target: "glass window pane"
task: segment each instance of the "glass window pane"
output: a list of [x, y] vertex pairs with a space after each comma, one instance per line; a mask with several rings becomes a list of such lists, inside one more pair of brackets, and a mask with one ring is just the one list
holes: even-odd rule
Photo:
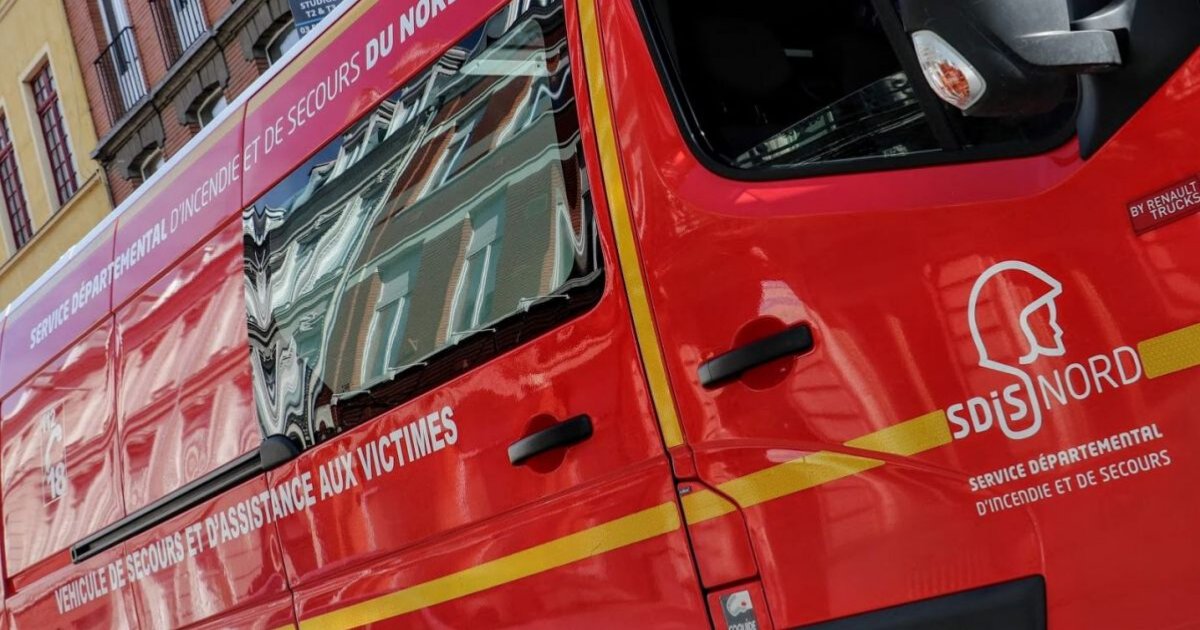
[[[582, 157], [562, 3], [516, 1], [458, 42], [442, 59], [420, 72], [255, 203], [245, 217], [248, 311], [259, 403], [259, 417], [265, 433], [288, 433], [308, 446], [353, 426], [472, 366], [542, 332], [595, 303], [604, 286]], [[284, 375], [299, 374], [291, 337], [319, 322], [323, 334], [299, 389]], [[576, 241], [555, 236], [562, 215], [568, 215]], [[518, 111], [529, 117], [513, 132], [510, 123]]]
[[[667, 79], [678, 86], [678, 108], [698, 147], [724, 166], [749, 171], [792, 169], [803, 165], [928, 154], [986, 144], [1029, 142], [1054, 135], [1073, 114], [1073, 93], [1055, 113], [1018, 120], [966, 119], [946, 105], [922, 106], [916, 90], [925, 90], [922, 77], [907, 76], [872, 0], [753, 0], [736, 4], [718, 0], [641, 0], [667, 71]], [[937, 116], [956, 138], [944, 145], [935, 139], [927, 116]], [[903, 33], [891, 33], [897, 39], [908, 41]], [[890, 3], [878, 4], [891, 12]]]
[[265, 48], [265, 54], [269, 65], [279, 60], [288, 50], [298, 42], [300, 38], [300, 34], [294, 25], [294, 21], [290, 20], [281, 27], [271, 38]]
[[393, 301], [380, 306], [375, 312], [372, 324], [372, 333], [368, 345], [368, 357], [364, 378], [368, 380], [384, 375], [387, 368], [387, 359], [394, 330], [394, 326], [397, 322], [400, 305], [400, 301]]

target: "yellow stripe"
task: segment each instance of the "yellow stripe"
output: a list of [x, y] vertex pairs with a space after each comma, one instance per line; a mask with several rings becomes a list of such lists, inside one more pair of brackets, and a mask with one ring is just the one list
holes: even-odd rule
[[1200, 323], [1138, 343], [1138, 349], [1147, 377], [1151, 379], [1194, 367], [1200, 366]]
[[737, 509], [735, 505], [711, 490], [700, 490], [682, 496], [681, 501], [685, 519], [688, 524], [694, 524], [709, 520], [733, 512]]
[[945, 412], [938, 410], [855, 439], [845, 442], [845, 446], [884, 453], [905, 456], [909, 456], [947, 444], [952, 441]]
[[602, 173], [613, 221], [620, 265], [630, 302], [634, 326], [647, 376], [654, 406], [666, 446], [670, 448], [683, 443], [683, 435], [672, 394], [652, 315], [637, 248], [630, 211], [628, 207], [603, 66], [594, 0], [580, 0], [579, 7], [584, 45], [584, 58], [601, 160]]
[[[302, 621], [300, 630], [353, 627], [372, 623], [466, 596], [677, 530], [680, 526], [676, 505], [669, 502], [474, 567]], [[719, 484], [718, 489], [736, 502], [736, 506], [715, 491], [701, 490], [680, 497], [687, 524], [695, 524], [733, 513], [738, 506], [746, 508], [851, 476], [883, 465], [884, 461], [853, 455], [821, 451]], [[859, 448], [903, 455], [930, 449], [950, 442], [947, 428], [938, 429], [936, 421], [946, 422], [941, 411], [928, 414], [846, 443]]]
[[735, 500], [739, 506], [745, 508], [840, 479], [883, 465], [882, 461], [874, 459], [825, 451], [821, 451], [719, 484], [718, 488], [725, 494]]
[[639, 512], [439, 578], [300, 622], [300, 630], [334, 628], [348, 628], [373, 623], [485, 590], [668, 533], [680, 528], [677, 506], [672, 501]]

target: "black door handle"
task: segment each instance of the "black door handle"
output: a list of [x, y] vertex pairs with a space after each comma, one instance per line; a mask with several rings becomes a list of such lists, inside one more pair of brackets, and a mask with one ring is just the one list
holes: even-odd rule
[[511, 444], [508, 449], [508, 456], [511, 464], [515, 466], [536, 455], [552, 449], [564, 447], [583, 441], [592, 435], [593, 429], [589, 415], [579, 415], [527, 436]]
[[814, 344], [811, 330], [808, 325], [800, 325], [735, 349], [706, 361], [699, 368], [699, 376], [702, 387], [714, 388], [752, 368], [785, 356], [807, 352], [812, 349]]

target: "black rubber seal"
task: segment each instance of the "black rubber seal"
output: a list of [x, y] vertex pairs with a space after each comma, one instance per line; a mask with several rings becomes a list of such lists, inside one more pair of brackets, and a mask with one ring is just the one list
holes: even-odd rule
[[258, 449], [247, 453], [131, 514], [88, 536], [73, 545], [71, 551], [73, 563], [79, 563], [117, 545], [239, 485], [249, 479], [295, 458], [301, 452], [299, 447], [292, 439], [282, 435], [274, 435], [265, 438]]
[[803, 627], [807, 630], [1044, 630], [1047, 626], [1045, 584], [1043, 576], [1032, 576], [1026, 578], [938, 597]]

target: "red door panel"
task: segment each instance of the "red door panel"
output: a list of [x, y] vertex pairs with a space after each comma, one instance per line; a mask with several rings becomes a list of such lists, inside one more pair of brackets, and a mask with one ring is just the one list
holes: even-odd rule
[[[113, 409], [114, 370], [109, 354], [113, 344], [113, 326], [107, 321], [90, 332], [4, 399], [0, 431], [3, 435], [3, 504], [6, 575], [13, 590], [8, 599], [16, 625], [35, 627], [55, 618], [62, 624], [82, 623], [87, 619], [127, 620], [129, 613], [125, 596], [103, 586], [93, 586], [94, 574], [104, 570], [105, 561], [98, 557], [81, 566], [72, 565], [69, 547], [79, 539], [122, 517], [124, 513], [121, 502], [116, 424]], [[58, 590], [81, 578], [88, 582], [77, 604], [57, 598]]]
[[[1194, 57], [1108, 146], [1084, 163], [1072, 144], [1032, 158], [762, 183], [730, 181], [702, 167], [683, 140], [630, 3], [601, 4], [616, 121], [651, 296], [684, 428], [703, 480], [742, 505], [757, 552], [766, 596], [777, 626], [805, 624], [1039, 573], [1046, 577], [1052, 628], [1171, 627], [1200, 616], [1195, 606], [1166, 604], [1200, 581], [1191, 559], [1200, 551], [1183, 524], [1195, 519], [1187, 481], [1195, 476], [1198, 437], [1189, 403], [1200, 385], [1196, 324], [1200, 319], [1199, 219], [1184, 219], [1139, 237], [1132, 231], [1126, 205], [1191, 177], [1200, 167], [1186, 139], [1200, 131], [1195, 84], [1200, 59]], [[701, 387], [697, 371], [704, 361], [785, 327], [810, 325], [816, 344], [809, 354], [783, 359], [713, 389]], [[983, 489], [984, 475], [1021, 464], [1025, 475]], [[1064, 452], [1053, 468], [1031, 465]]]
[[12, 628], [37, 629], [51, 627], [58, 628], [81, 627], [136, 628], [138, 624], [132, 593], [129, 588], [113, 587], [111, 567], [118, 566], [122, 563], [121, 547], [117, 547], [76, 565], [71, 565], [69, 554], [64, 553], [54, 568], [25, 583], [7, 599], [6, 606]]
[[[574, 5], [515, 2], [491, 15], [484, 3], [452, 5], [437, 28], [454, 28], [443, 44], [456, 47], [425, 72], [416, 60], [437, 48], [400, 47], [392, 80], [379, 89], [389, 97], [336, 138], [298, 136], [318, 155], [259, 199], [245, 212], [253, 361], [260, 415], [310, 448], [267, 476], [300, 625], [414, 627], [602, 626], [622, 618], [638, 626], [702, 627], [708, 623], [637, 344], [614, 244], [590, 121]], [[509, 461], [511, 444], [581, 415], [590, 419], [592, 434], [515, 465]], [[389, 2], [367, 7], [364, 21], [401, 7]], [[331, 49], [354, 48], [356, 27]], [[453, 12], [470, 7], [474, 18], [451, 23]]]
[[214, 500], [192, 509], [129, 540], [125, 546], [125, 577], [134, 596], [138, 617], [145, 628], [176, 628], [185, 626], [212, 627], [279, 628], [293, 623], [292, 599], [283, 571], [283, 558], [277, 531], [259, 512], [257, 516], [244, 507], [268, 490], [263, 477], [256, 477]]
[[262, 438], [253, 410], [247, 352], [240, 221], [236, 219], [129, 302], [116, 315], [122, 350], [122, 373], [119, 409], [127, 510], [133, 512], [258, 446]]
[[[594, 311], [470, 374], [417, 399], [301, 456], [296, 462], [269, 474], [272, 487], [287, 487], [304, 474], [315, 488], [312, 507], [278, 522], [301, 620], [408, 588], [549, 542], [552, 558], [562, 557], [552, 541], [653, 507], [675, 515], [674, 492], [651, 413], [620, 294], [610, 289]], [[680, 622], [704, 623], [703, 610], [681, 528], [657, 520], [650, 527], [647, 540], [590, 561], [570, 564], [525, 580], [501, 570], [511, 588], [484, 591], [423, 614], [428, 621], [450, 620], [452, 625], [513, 625], [538, 619], [563, 621], [557, 614], [583, 615], [582, 593], [570, 588], [543, 604], [536, 592], [574, 580], [601, 581], [613, 589], [598, 596], [595, 620], [627, 607], [655, 619], [670, 619], [678, 611]], [[507, 446], [524, 435], [535, 418], [563, 419], [586, 412], [596, 432], [586, 441], [522, 467], [509, 464]], [[392, 452], [404, 443], [399, 433], [430, 414], [453, 421], [455, 438], [439, 451], [400, 465], [407, 455], [395, 456], [391, 469], [368, 481], [362, 458], [373, 461], [372, 447]], [[356, 481], [340, 493], [321, 498], [321, 475], [333, 485], [344, 466], [338, 461], [348, 461]], [[656, 566], [664, 582], [647, 589], [647, 583], [610, 580], [610, 571], [642, 573]], [[582, 348], [575, 361], [560, 361], [563, 347]], [[650, 612], [664, 602], [680, 602], [680, 610]], [[512, 607], [513, 592], [521, 592], [529, 607]]]
[[[130, 513], [146, 508], [251, 452], [256, 453], [263, 437], [254, 414], [248, 358], [241, 221], [236, 218], [124, 305], [117, 315], [122, 363], [119, 415], [126, 504]], [[126, 575], [140, 621], [148, 627], [210, 626], [275, 628], [293, 622], [292, 597], [287, 587], [277, 530], [259, 511], [256, 518], [248, 510], [246, 501], [266, 491], [264, 477], [258, 477], [126, 541]]]
[[[298, 587], [299, 615], [306, 623], [352, 626], [371, 623], [374, 627], [559, 627], [568, 623], [600, 628], [621, 617], [646, 627], [695, 627], [706, 624], [692, 576], [687, 547], [670, 484], [650, 479], [666, 480], [665, 461], [580, 488], [578, 494], [555, 498], [414, 544], [399, 553], [359, 556], [372, 562], [348, 564], [341, 572], [323, 571], [322, 579], [306, 580]], [[367, 512], [373, 521], [399, 524], [406, 520], [424, 520], [419, 513], [405, 519], [403, 513], [436, 508], [413, 496], [390, 513], [375, 508]], [[385, 528], [363, 526], [357, 535], [345, 533], [342, 538], [361, 541], [363, 548]], [[314, 511], [310, 523], [324, 522], [327, 510]], [[500, 486], [479, 483], [495, 493]]]

